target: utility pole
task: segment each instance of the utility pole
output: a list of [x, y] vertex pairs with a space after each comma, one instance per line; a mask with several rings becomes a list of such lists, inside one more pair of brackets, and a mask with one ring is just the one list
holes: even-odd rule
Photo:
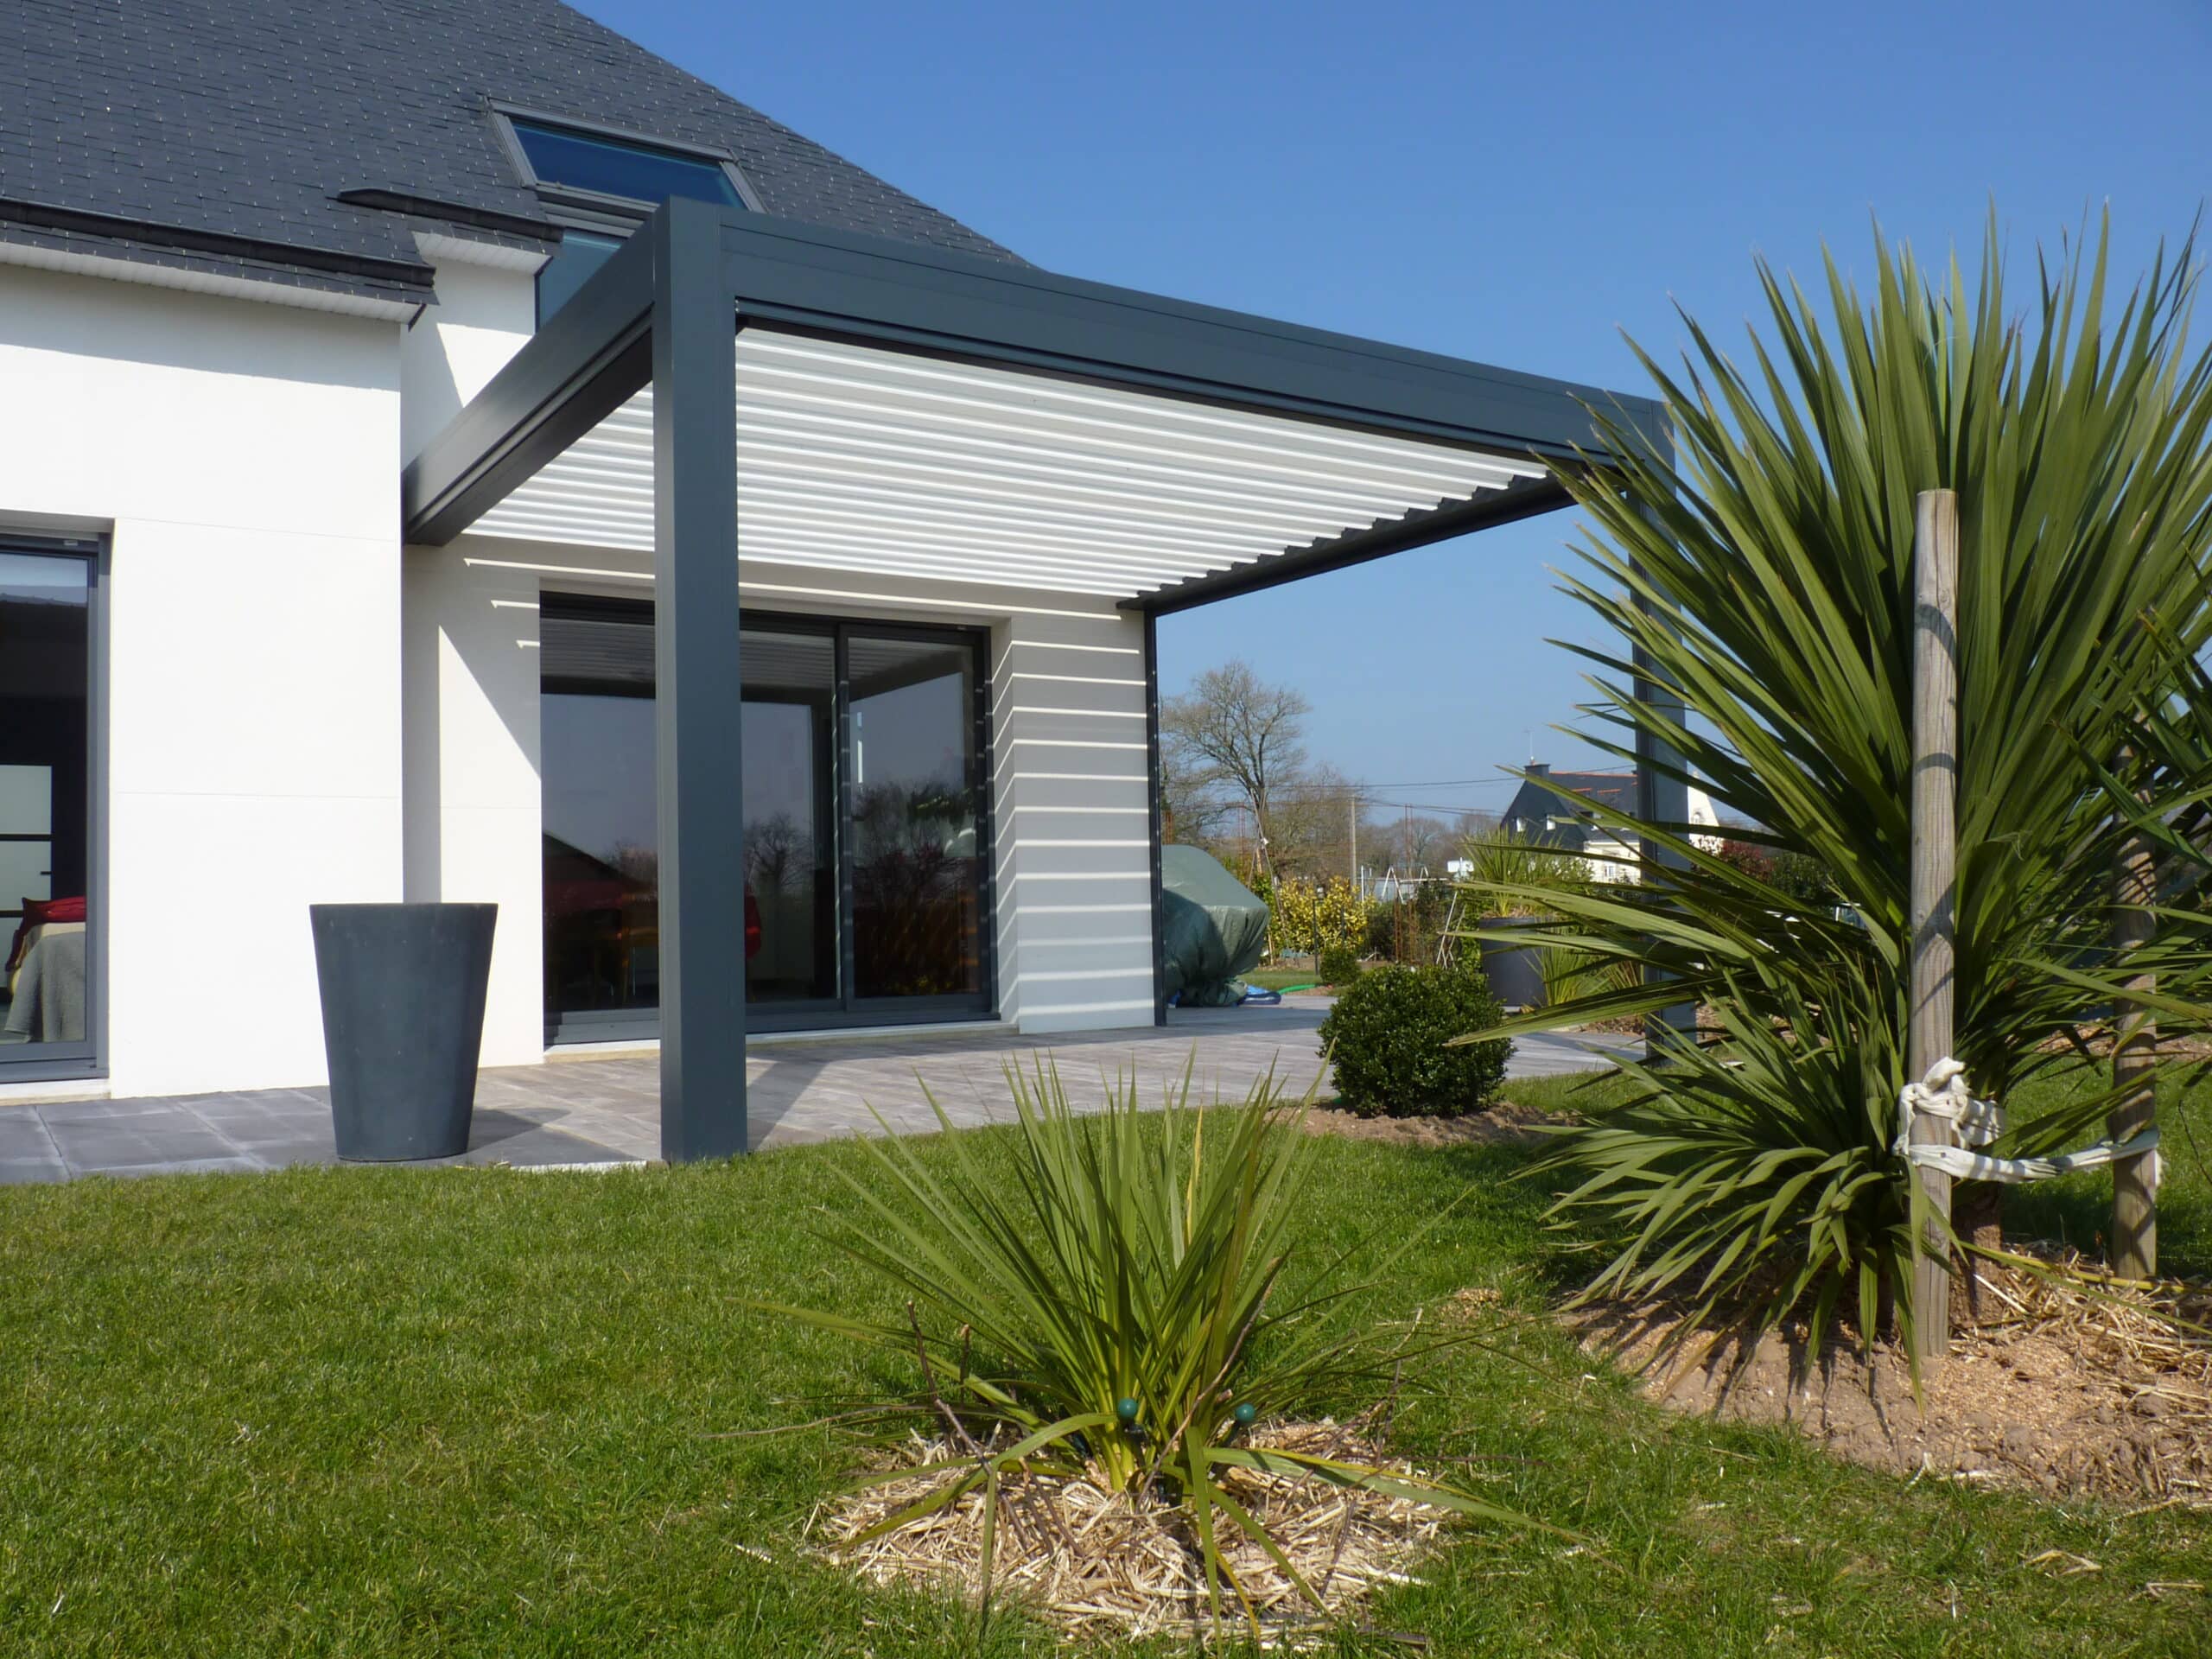
[[1358, 859], [1358, 833], [1360, 810], [1360, 799], [1356, 789], [1349, 793], [1348, 801], [1351, 878], [1356, 899], [1360, 894], [1360, 873]]
[[[1958, 672], [1956, 626], [1959, 554], [1956, 495], [1949, 490], [1919, 493], [1916, 503], [1912, 674], [1913, 709], [1910, 865], [1910, 969], [1907, 1072], [1916, 1082], [1954, 1049]], [[1926, 1216], [1916, 1243], [1912, 1272], [1913, 1353], [1923, 1376], [1934, 1374], [1948, 1355], [1951, 1294], [1949, 1232], [1952, 1180], [1943, 1170], [1912, 1166]], [[1950, 1121], [1916, 1112], [1910, 1126], [1910, 1144], [1952, 1144]]]

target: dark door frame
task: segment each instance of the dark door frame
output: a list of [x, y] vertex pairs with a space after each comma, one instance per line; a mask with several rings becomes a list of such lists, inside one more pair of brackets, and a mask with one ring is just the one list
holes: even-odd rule
[[[0, 531], [0, 552], [77, 560], [86, 566], [88, 640], [86, 732], [86, 1038], [79, 1043], [0, 1044], [0, 1084], [96, 1079], [106, 1077], [108, 1046], [108, 742], [110, 544], [108, 537], [52, 536]], [[0, 942], [12, 936], [15, 928], [0, 923]]]

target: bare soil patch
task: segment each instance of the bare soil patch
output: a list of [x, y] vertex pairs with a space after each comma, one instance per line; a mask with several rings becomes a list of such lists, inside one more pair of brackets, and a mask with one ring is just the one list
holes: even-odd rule
[[1684, 1312], [1674, 1306], [1586, 1308], [1571, 1316], [1587, 1348], [1642, 1371], [1647, 1393], [1671, 1407], [1727, 1421], [1789, 1424], [1848, 1460], [1913, 1475], [2066, 1497], [2091, 1496], [2140, 1504], [2212, 1508], [2212, 1285], [2117, 1283], [2085, 1271], [2078, 1259], [2046, 1252], [2040, 1272], [1983, 1262], [1977, 1317], [1953, 1338], [1948, 1362], [1916, 1403], [1904, 1351], [1885, 1341], [1862, 1353], [1854, 1332], [1834, 1330], [1814, 1356], [1802, 1323], [1748, 1344], [1740, 1332], [1694, 1335], [1671, 1353], [1665, 1349]]
[[1499, 1101], [1481, 1111], [1453, 1116], [1368, 1117], [1338, 1109], [1310, 1109], [1304, 1116], [1307, 1133], [1400, 1146], [1433, 1147], [1474, 1144], [1531, 1144], [1541, 1139], [1534, 1126], [1557, 1121], [1552, 1115], [1509, 1101]]
[[[1051, 1617], [1072, 1637], [1201, 1635], [1213, 1627], [1199, 1542], [1186, 1510], [1167, 1497], [1109, 1491], [1084, 1478], [1033, 1471], [1002, 1478], [988, 1589], [995, 1599], [1020, 1599]], [[1312, 1479], [1227, 1470], [1221, 1484], [1263, 1526], [1325, 1605], [1318, 1611], [1265, 1550], [1217, 1515], [1217, 1544], [1253, 1605], [1267, 1646], [1299, 1646], [1333, 1628], [1380, 1586], [1407, 1581], [1411, 1569], [1434, 1549], [1446, 1511], [1397, 1497], [1338, 1488]], [[980, 1490], [932, 1514], [862, 1542], [859, 1535], [932, 1494], [947, 1478], [938, 1472], [915, 1474], [842, 1498], [817, 1520], [824, 1552], [873, 1582], [952, 1587], [975, 1601], [983, 1590], [984, 1495]], [[1318, 1454], [1410, 1475], [1414, 1465], [1386, 1456], [1366, 1423], [1262, 1424], [1249, 1435], [1249, 1445]], [[892, 1467], [940, 1462], [958, 1453], [947, 1440], [914, 1438]], [[1222, 1588], [1222, 1629], [1250, 1630], [1250, 1621], [1232, 1591]]]

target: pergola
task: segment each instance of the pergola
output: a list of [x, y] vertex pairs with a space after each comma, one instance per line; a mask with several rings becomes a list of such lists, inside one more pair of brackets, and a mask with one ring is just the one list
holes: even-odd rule
[[[1553, 470], [1618, 465], [1587, 412], [1594, 404], [1655, 448], [1669, 441], [1656, 403], [939, 250], [677, 200], [667, 202], [407, 467], [403, 487], [408, 541], [441, 546], [468, 529], [525, 536], [585, 524], [594, 543], [651, 552], [656, 594], [663, 1149], [672, 1161], [746, 1149], [743, 872], [728, 843], [741, 823], [739, 560], [1107, 597], [1145, 618], [1156, 1017], [1161, 1020], [1158, 687], [1151, 649], [1158, 616], [1568, 505]], [[1681, 822], [1683, 789], [1649, 736], [1639, 747], [1639, 799], [1650, 817]]]

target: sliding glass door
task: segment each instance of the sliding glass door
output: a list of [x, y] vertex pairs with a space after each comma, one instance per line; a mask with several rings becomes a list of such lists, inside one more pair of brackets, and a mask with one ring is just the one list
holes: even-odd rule
[[[980, 640], [973, 632], [883, 627], [765, 615], [747, 618], [741, 637], [746, 982], [749, 1023], [760, 1030], [972, 1016], [990, 1007], [986, 919]], [[658, 906], [653, 790], [653, 642], [651, 604], [546, 595], [540, 613], [548, 1035], [568, 1041], [651, 1035], [658, 1028]]]
[[96, 1067], [94, 1009], [99, 991], [94, 903], [94, 606], [98, 570], [92, 556], [0, 540], [0, 1077], [89, 1075]]
[[882, 636], [855, 633], [848, 638], [852, 769], [854, 976], [855, 998], [873, 1004], [896, 998], [956, 1005], [976, 997], [982, 988], [975, 651], [971, 645], [921, 635]]

